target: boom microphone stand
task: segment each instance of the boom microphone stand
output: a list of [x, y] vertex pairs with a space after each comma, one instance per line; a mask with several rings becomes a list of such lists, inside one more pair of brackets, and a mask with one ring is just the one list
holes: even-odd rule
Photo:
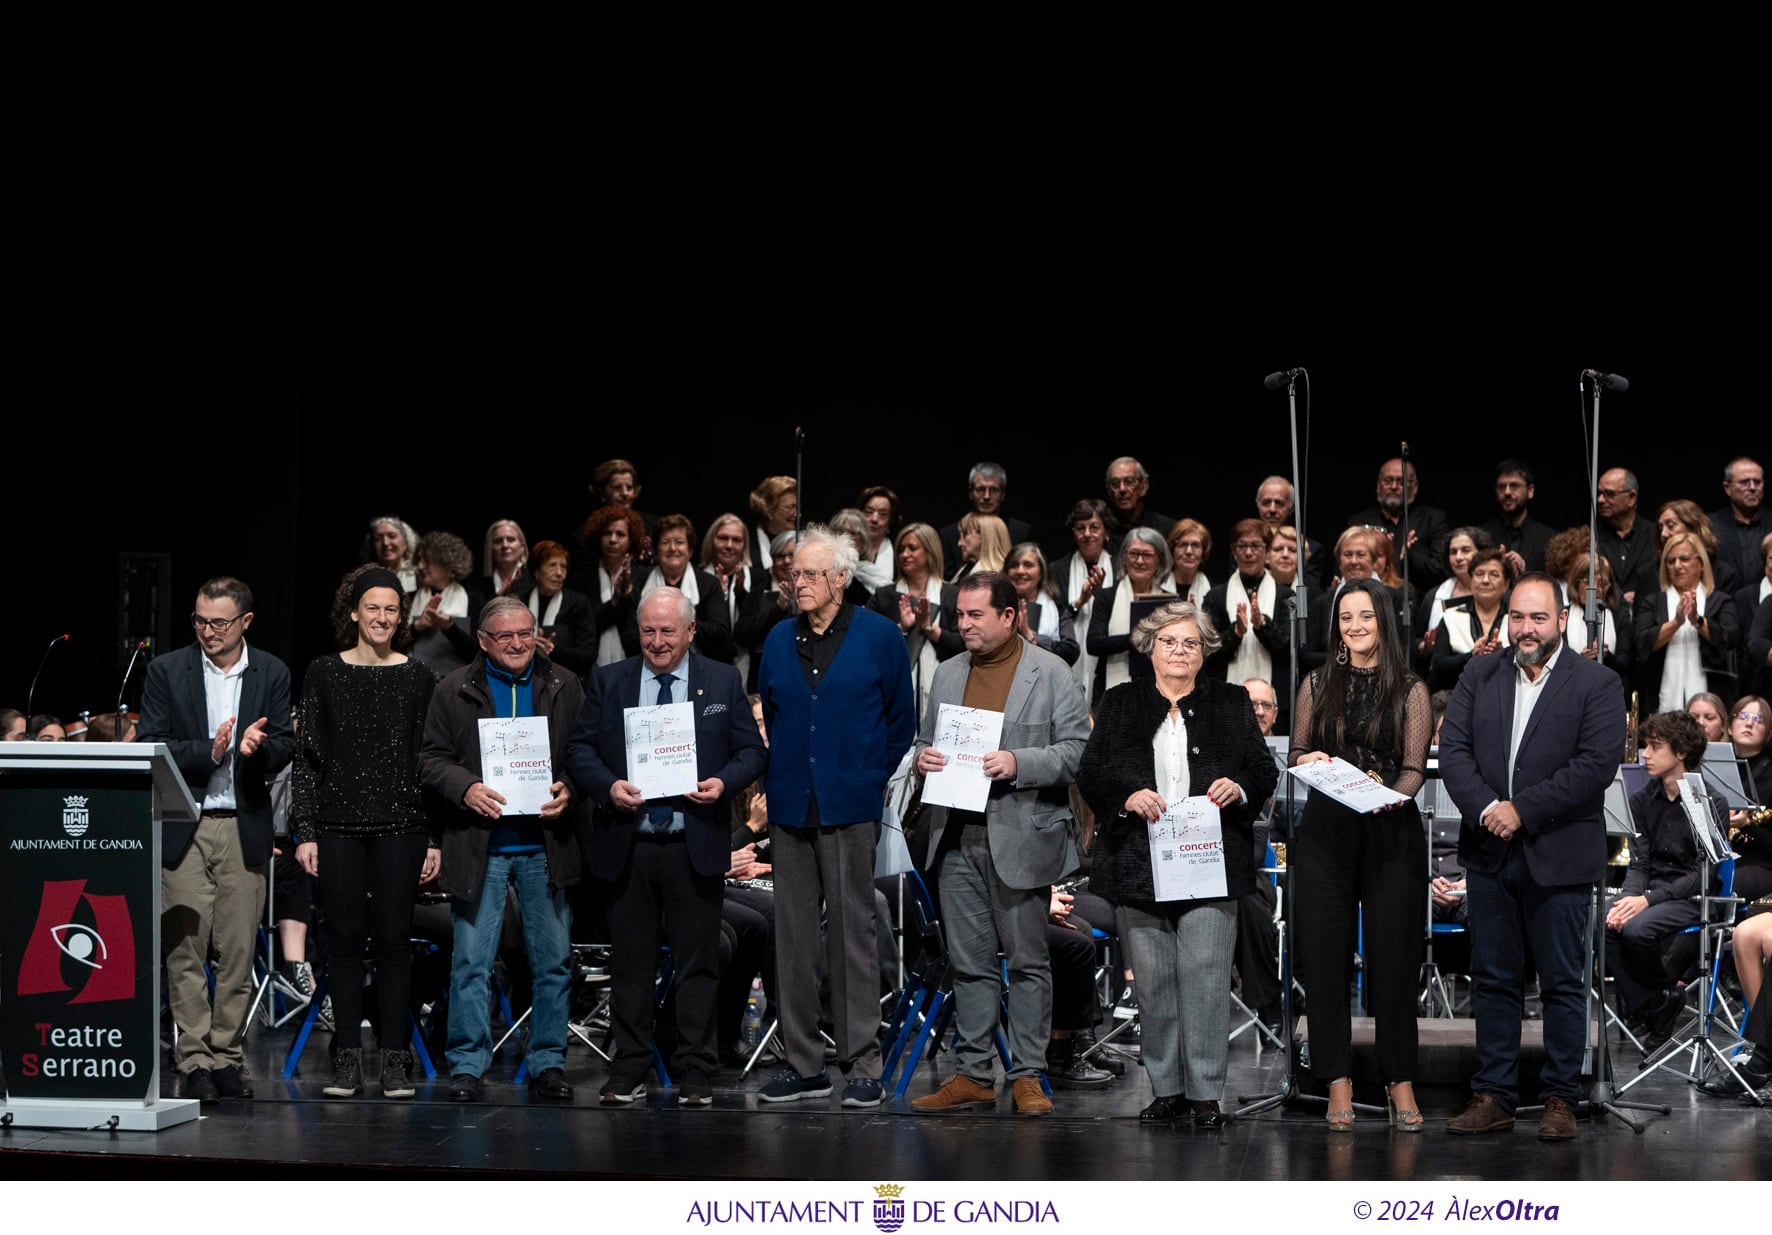
[[[1293, 472], [1295, 526], [1301, 551], [1300, 567], [1293, 583], [1294, 601], [1288, 652], [1292, 687], [1295, 699], [1299, 683], [1299, 649], [1308, 635], [1308, 599], [1302, 554], [1308, 542], [1306, 531], [1306, 491], [1298, 439], [1297, 379], [1304, 376], [1308, 402], [1309, 374], [1300, 368], [1269, 375], [1264, 384], [1273, 391], [1285, 386], [1288, 392]], [[1281, 1007], [1286, 1069], [1277, 1089], [1267, 1094], [1238, 1095], [1234, 1118], [1254, 1114], [1279, 1105], [1296, 1106], [1307, 1102], [1328, 1108], [1328, 1095], [1305, 1094], [1298, 1089], [1294, 1050], [1291, 1045], [1293, 1030], [1291, 957], [1297, 913], [1295, 900], [1283, 914], [1281, 937]], [[1294, 831], [1297, 806], [1296, 780], [1286, 775], [1284, 824], [1274, 827], [1290, 841]], [[1290, 855], [1281, 895], [1291, 897]], [[1355, 1110], [1377, 1111], [1381, 1108], [1354, 1103]]]

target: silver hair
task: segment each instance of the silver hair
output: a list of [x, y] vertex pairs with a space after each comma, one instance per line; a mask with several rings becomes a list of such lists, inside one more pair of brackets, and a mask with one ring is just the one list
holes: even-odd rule
[[642, 606], [661, 596], [675, 601], [680, 622], [686, 627], [695, 621], [695, 606], [681, 589], [666, 585], [653, 589], [641, 602]]
[[1166, 539], [1153, 528], [1138, 526], [1128, 530], [1120, 548], [1115, 565], [1120, 578], [1124, 578], [1126, 547], [1135, 541], [1149, 545], [1158, 552], [1158, 565], [1156, 576], [1159, 580], [1173, 569], [1173, 560]]
[[1131, 632], [1132, 645], [1139, 653], [1147, 656], [1152, 653], [1158, 633], [1168, 626], [1184, 620], [1195, 623], [1202, 642], [1204, 656], [1216, 653], [1223, 644], [1207, 613], [1190, 601], [1177, 601], [1163, 605], [1143, 618]]
[[500, 596], [489, 600], [481, 609], [478, 620], [479, 629], [484, 630], [492, 619], [500, 614], [520, 612], [533, 622], [533, 616], [525, 600], [513, 596]]
[[832, 559], [832, 566], [843, 579], [838, 588], [845, 587], [853, 577], [859, 563], [859, 556], [854, 544], [849, 538], [821, 523], [812, 523], [802, 529], [795, 555], [809, 547], [822, 546], [828, 551]]
[[1006, 493], [1007, 485], [1007, 476], [1006, 471], [1000, 464], [992, 462], [978, 462], [970, 470], [968, 476], [968, 487], [981, 478], [995, 480], [1001, 485]]
[[771, 556], [779, 554], [785, 549], [791, 548], [795, 543], [798, 535], [794, 530], [790, 529], [775, 535], [770, 542]]
[[1111, 461], [1104, 474], [1104, 483], [1111, 478], [1113, 469], [1123, 463], [1130, 463], [1134, 466], [1136, 479], [1140, 481], [1149, 481], [1149, 475], [1143, 465], [1135, 458], [1131, 456], [1120, 456]]
[[1287, 491], [1287, 500], [1289, 505], [1296, 505], [1296, 494], [1295, 487], [1289, 479], [1283, 476], [1275, 475], [1270, 475], [1259, 484], [1255, 500], [1259, 505], [1261, 491], [1271, 484], [1279, 483], [1285, 486]]

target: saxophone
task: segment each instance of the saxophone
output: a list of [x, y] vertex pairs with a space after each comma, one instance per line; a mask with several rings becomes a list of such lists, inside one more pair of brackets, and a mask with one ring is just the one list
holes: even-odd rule
[[1772, 805], [1767, 805], [1748, 813], [1740, 824], [1731, 826], [1729, 834], [1730, 844], [1738, 853], [1749, 848], [1757, 848], [1762, 838], [1760, 834], [1749, 829], [1755, 829], [1772, 819]]

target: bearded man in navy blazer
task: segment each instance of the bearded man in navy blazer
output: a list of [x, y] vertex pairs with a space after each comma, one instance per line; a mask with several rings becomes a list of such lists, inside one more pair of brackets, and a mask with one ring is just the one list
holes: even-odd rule
[[[269, 784], [295, 753], [289, 670], [281, 660], [244, 642], [254, 616], [252, 590], [238, 579], [222, 575], [200, 586], [191, 619], [197, 642], [150, 662], [144, 689], [139, 741], [164, 743], [202, 810], [197, 824], [165, 823], [162, 832], [162, 947], [166, 964], [169, 1007], [178, 1030], [174, 1052], [181, 1096], [205, 1102], [251, 1098], [241, 1045], [251, 1001], [251, 965], [256, 932], [263, 919], [267, 864], [273, 855], [273, 812]], [[206, 969], [213, 955], [214, 997], [212, 1006]]]
[[[654, 1048], [654, 989], [661, 933], [671, 950], [681, 1046], [676, 1056], [678, 1105], [691, 1108], [712, 1106], [712, 1082], [719, 1065], [716, 1013], [723, 878], [730, 866], [731, 797], [764, 774], [768, 757], [736, 668], [690, 652], [695, 633], [694, 606], [680, 589], [661, 586], [642, 601], [637, 614], [642, 654], [596, 670], [566, 752], [566, 774], [594, 807], [585, 871], [610, 894], [608, 920], [613, 947], [611, 1013], [615, 1052], [599, 1101], [618, 1106], [642, 1098]], [[624, 711], [675, 702], [691, 704], [695, 728], [697, 789], [681, 796], [647, 800], [629, 776]]]
[[1544, 1108], [1537, 1135], [1544, 1140], [1566, 1140], [1576, 1136], [1575, 1107], [1582, 1097], [1580, 1068], [1587, 1037], [1588, 917], [1592, 886], [1604, 876], [1607, 853], [1602, 801], [1619, 765], [1626, 729], [1623, 703], [1614, 674], [1598, 663], [1568, 652], [1561, 641], [1567, 618], [1555, 580], [1538, 571], [1523, 575], [1511, 592], [1508, 617], [1513, 654], [1474, 657], [1460, 678], [1444, 717], [1439, 746], [1439, 773], [1463, 816], [1459, 855], [1466, 872], [1478, 1069], [1467, 1109], [1448, 1122], [1448, 1132], [1470, 1134], [1503, 1130], [1514, 1126], [1527, 948], [1537, 966], [1543, 1003], [1544, 1060], [1540, 1086]]

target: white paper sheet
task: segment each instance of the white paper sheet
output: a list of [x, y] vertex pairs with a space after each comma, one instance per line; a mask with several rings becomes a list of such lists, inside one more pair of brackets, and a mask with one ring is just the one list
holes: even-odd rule
[[1364, 771], [1340, 758], [1300, 764], [1288, 769], [1289, 775], [1360, 813], [1369, 813], [1391, 804], [1409, 801], [1407, 797], [1373, 779]]
[[1154, 822], [1147, 822], [1155, 896], [1160, 902], [1224, 897], [1227, 892], [1225, 856], [1219, 807], [1204, 795], [1175, 802]]
[[502, 815], [537, 815], [552, 798], [548, 788], [553, 782], [548, 722], [545, 716], [481, 719], [477, 722], [483, 783], [506, 799]]
[[654, 800], [693, 792], [697, 785], [697, 758], [692, 704], [685, 701], [647, 707], [624, 708], [624, 731], [627, 749], [628, 779], [639, 787], [644, 798]]
[[942, 770], [925, 775], [922, 799], [923, 803], [983, 812], [988, 802], [990, 783], [982, 768], [984, 757], [1000, 748], [1003, 713], [943, 703], [939, 707], [932, 746], [946, 756], [947, 764]]

